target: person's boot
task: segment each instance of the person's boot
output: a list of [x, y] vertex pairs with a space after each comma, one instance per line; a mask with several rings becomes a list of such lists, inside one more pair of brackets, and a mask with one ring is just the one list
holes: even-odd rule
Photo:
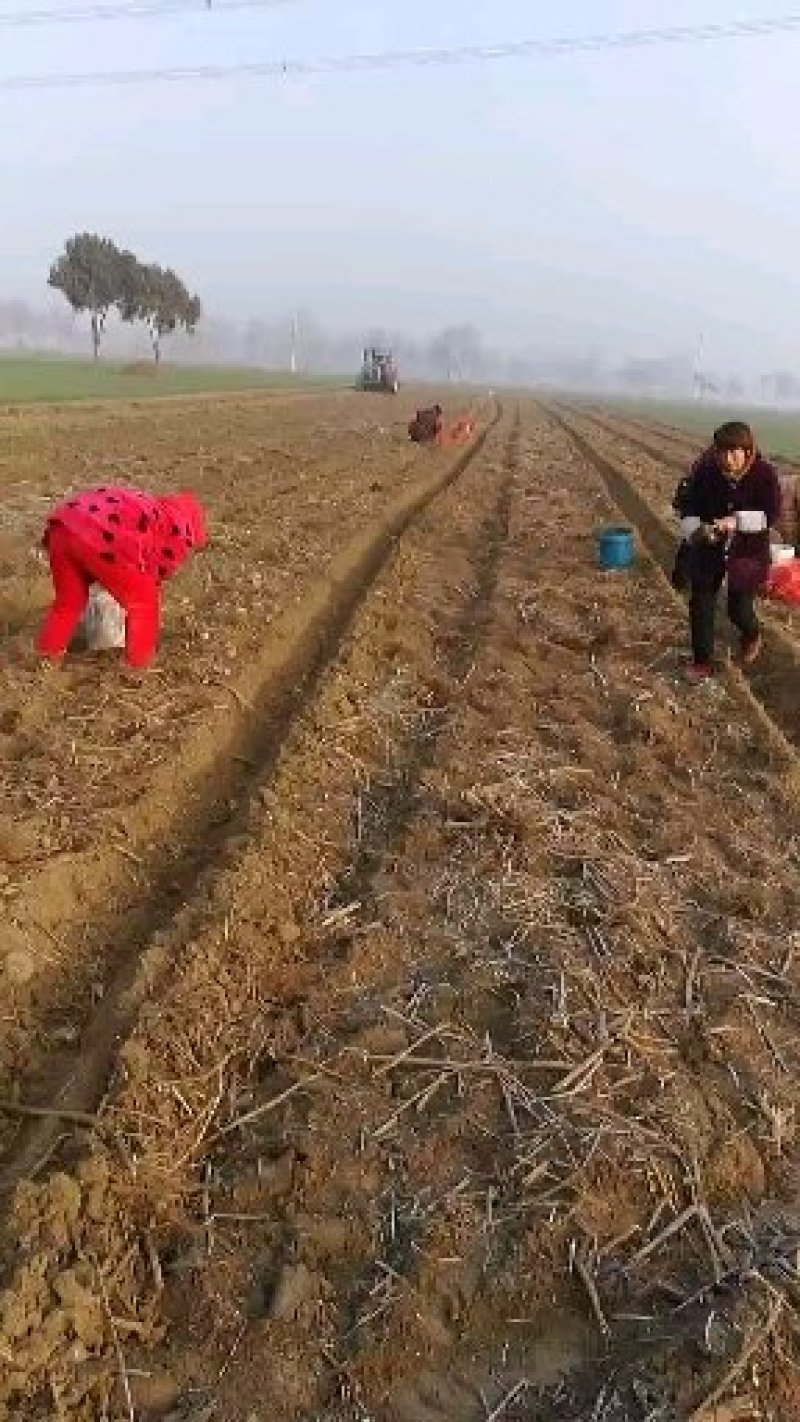
[[709, 664], [695, 662], [690, 664], [686, 669], [685, 675], [687, 682], [691, 685], [698, 686], [704, 684], [713, 679], [714, 675], [713, 668]]

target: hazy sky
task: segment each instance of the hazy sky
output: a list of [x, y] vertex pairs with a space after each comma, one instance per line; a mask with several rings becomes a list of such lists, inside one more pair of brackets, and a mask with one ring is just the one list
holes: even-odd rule
[[[237, 316], [276, 315], [297, 303], [335, 327], [383, 324], [426, 335], [446, 321], [475, 321], [492, 342], [638, 355], [691, 353], [704, 331], [709, 363], [744, 372], [800, 362], [800, 192], [797, 144], [800, 131], [800, 33], [781, 37], [533, 61], [330, 76], [301, 81], [249, 80], [77, 91], [0, 92], [0, 294], [44, 302], [48, 264], [73, 230], [97, 229], [148, 258], [175, 265], [213, 311]], [[497, 41], [768, 16], [782, 11], [776, 0], [562, 0], [556, 7], [515, 0], [295, 0], [256, 12], [225, 13], [221, 10], [177, 18], [0, 29], [0, 75], [315, 57], [360, 51]], [[2, 10], [75, 8], [79, 0], [0, 0]]]

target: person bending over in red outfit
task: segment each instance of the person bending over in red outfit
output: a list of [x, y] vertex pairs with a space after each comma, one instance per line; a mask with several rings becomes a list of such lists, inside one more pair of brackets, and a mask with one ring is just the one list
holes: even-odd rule
[[36, 642], [37, 651], [46, 659], [61, 660], [85, 610], [92, 584], [100, 584], [122, 607], [126, 615], [125, 655], [129, 667], [147, 667], [156, 653], [160, 623], [160, 590], [162, 582], [173, 574], [190, 555], [208, 544], [203, 507], [190, 492], [160, 497], [129, 488], [103, 487], [74, 494], [54, 508], [48, 517], [43, 543], [48, 553], [55, 596]]

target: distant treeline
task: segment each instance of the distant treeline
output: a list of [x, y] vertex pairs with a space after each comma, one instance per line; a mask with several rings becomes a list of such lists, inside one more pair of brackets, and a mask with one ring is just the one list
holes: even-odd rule
[[[682, 358], [633, 358], [621, 363], [606, 362], [597, 354], [558, 355], [538, 350], [511, 352], [494, 350], [471, 324], [448, 326], [426, 341], [376, 327], [362, 331], [331, 333], [307, 311], [268, 319], [256, 317], [239, 322], [207, 314], [191, 338], [177, 328], [170, 347], [173, 358], [182, 363], [215, 363], [258, 366], [273, 370], [288, 370], [293, 361], [299, 371], [346, 375], [355, 374], [364, 345], [390, 345], [397, 356], [402, 377], [436, 381], [449, 379], [518, 386], [547, 386], [591, 393], [623, 392], [634, 396], [699, 397], [738, 400], [750, 397], [786, 405], [800, 401], [800, 379], [786, 371], [769, 372], [748, 386], [734, 377], [699, 375], [690, 360]], [[38, 309], [23, 300], [0, 300], [0, 347], [80, 353], [85, 347], [85, 333], [78, 319], [60, 308]], [[111, 311], [102, 346], [107, 355], [125, 357], [138, 352], [136, 337]]]

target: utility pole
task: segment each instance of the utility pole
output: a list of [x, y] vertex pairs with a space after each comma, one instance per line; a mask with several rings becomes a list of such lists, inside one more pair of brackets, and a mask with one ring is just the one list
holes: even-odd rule
[[295, 312], [292, 317], [291, 330], [290, 367], [292, 375], [296, 375], [297, 371], [297, 360], [298, 348], [299, 326], [298, 316]]

